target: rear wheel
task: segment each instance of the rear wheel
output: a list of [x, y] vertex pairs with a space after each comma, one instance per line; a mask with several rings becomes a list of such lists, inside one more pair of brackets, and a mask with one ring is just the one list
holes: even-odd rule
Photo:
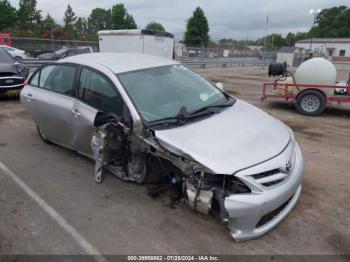
[[324, 96], [319, 91], [313, 90], [307, 90], [298, 95], [296, 102], [296, 108], [298, 112], [304, 115], [309, 116], [318, 116], [322, 114], [325, 108], [326, 104], [326, 100]]
[[52, 144], [51, 142], [41, 130], [39, 126], [37, 126], [37, 131], [40, 137], [43, 141], [44, 142], [48, 144]]

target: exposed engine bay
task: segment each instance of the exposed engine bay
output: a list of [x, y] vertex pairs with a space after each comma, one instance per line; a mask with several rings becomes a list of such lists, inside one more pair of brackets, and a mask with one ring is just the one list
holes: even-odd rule
[[184, 200], [191, 209], [207, 215], [212, 212], [218, 214], [223, 222], [227, 221], [228, 216], [224, 206], [224, 197], [234, 193], [249, 193], [250, 189], [237, 178], [233, 176], [229, 176], [205, 173], [203, 168], [195, 162], [173, 154], [169, 152], [158, 143], [151, 130], [146, 130], [147, 133], [138, 135], [111, 114], [98, 113], [95, 120], [95, 124], [96, 130], [92, 139], [91, 144], [95, 160], [95, 181], [101, 184], [106, 170], [124, 181], [130, 181], [138, 183], [144, 183], [158, 186], [149, 187], [149, 195], [152, 196], [158, 195], [168, 184], [176, 189], [175, 196], [171, 195], [172, 201]]

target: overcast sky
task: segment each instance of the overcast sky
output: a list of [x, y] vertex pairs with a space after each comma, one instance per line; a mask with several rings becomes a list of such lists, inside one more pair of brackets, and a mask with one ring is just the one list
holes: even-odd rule
[[[156, 21], [162, 23], [165, 27], [167, 31], [173, 33], [179, 41], [182, 37], [185, 28], [186, 20], [191, 16], [194, 9], [199, 6], [203, 9], [208, 19], [210, 28], [210, 36], [214, 41], [223, 38], [246, 39], [255, 39], [263, 36], [265, 23], [267, 14], [269, 17], [268, 33], [274, 32], [285, 34], [289, 32], [307, 31], [312, 24], [313, 19], [309, 12], [310, 9], [319, 9], [342, 5], [350, 5], [350, 0], [241, 0], [127, 0], [123, 1], [111, 0], [37, 0], [38, 9], [42, 10], [43, 17], [48, 13], [54, 17], [58, 23], [62, 23], [65, 9], [69, 3], [72, 7], [74, 12], [79, 16], [89, 16], [92, 9], [97, 7], [108, 8], [117, 3], [124, 3], [129, 13], [132, 14], [139, 28], [144, 28], [147, 23], [151, 21]], [[13, 5], [18, 7], [18, 0], [9, 0]]]

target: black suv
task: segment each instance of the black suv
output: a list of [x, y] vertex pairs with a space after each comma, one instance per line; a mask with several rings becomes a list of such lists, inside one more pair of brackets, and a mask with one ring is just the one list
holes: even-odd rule
[[2, 49], [0, 49], [0, 94], [6, 93], [7, 91], [14, 90], [19, 90], [23, 87], [25, 79], [26, 79], [29, 73], [29, 69], [21, 63], [15, 61], [12, 56]]

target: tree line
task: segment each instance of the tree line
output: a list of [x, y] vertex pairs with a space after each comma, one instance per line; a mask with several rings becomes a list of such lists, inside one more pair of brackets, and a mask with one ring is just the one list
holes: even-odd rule
[[280, 34], [273, 33], [266, 36], [266, 42], [264, 37], [260, 38], [256, 40], [239, 40], [227, 39], [225, 38], [218, 41], [218, 45], [225, 46], [235, 46], [239, 48], [242, 48], [248, 45], [256, 45], [265, 46], [267, 50], [277, 50], [283, 46], [294, 46], [296, 41], [313, 38], [324, 38], [328, 37], [333, 38], [350, 38], [350, 8], [346, 6], [340, 6], [338, 7], [334, 7], [322, 10], [317, 16], [315, 20], [315, 24], [312, 26], [308, 32], [299, 32], [295, 33], [289, 32], [285, 37]]
[[[136, 29], [137, 25], [132, 15], [130, 14], [122, 3], [113, 5], [110, 9], [98, 8], [94, 8], [88, 17], [77, 17], [69, 3], [64, 14], [63, 25], [59, 24], [49, 13], [43, 19], [42, 11], [37, 9], [37, 0], [19, 0], [19, 8], [17, 9], [12, 6], [8, 0], [0, 0], [0, 31], [6, 31], [18, 36], [26, 36], [46, 38], [65, 39], [96, 40], [96, 34], [98, 30], [132, 29]], [[309, 38], [322, 37], [350, 37], [350, 8], [346, 6], [340, 6], [322, 10], [317, 16], [314, 24], [308, 32], [300, 32], [294, 33], [290, 32], [285, 36], [276, 33], [272, 33], [256, 40], [235, 40], [231, 38], [225, 38], [218, 41], [218, 43], [211, 41], [209, 34], [209, 24], [203, 10], [199, 7], [194, 10], [192, 16], [187, 20], [185, 32], [183, 38], [183, 43], [189, 46], [205, 47], [230, 46], [239, 48], [243, 48], [248, 45], [264, 45], [267, 50], [276, 50], [283, 46], [294, 46], [296, 41]], [[165, 31], [164, 26], [158, 22], [152, 21], [145, 28]]]
[[[18, 9], [12, 6], [8, 0], [0, 0], [0, 32], [9, 32], [14, 35], [19, 36], [46, 38], [84, 40], [96, 40], [96, 34], [98, 30], [115, 29], [136, 29], [137, 25], [132, 15], [130, 15], [123, 4], [115, 4], [109, 9], [97, 8], [93, 9], [88, 17], [78, 17], [69, 3], [64, 13], [63, 25], [59, 24], [49, 13], [43, 18], [42, 11], [38, 9], [36, 0], [20, 0]], [[159, 23], [152, 21], [145, 28], [165, 31], [165, 28]]]

